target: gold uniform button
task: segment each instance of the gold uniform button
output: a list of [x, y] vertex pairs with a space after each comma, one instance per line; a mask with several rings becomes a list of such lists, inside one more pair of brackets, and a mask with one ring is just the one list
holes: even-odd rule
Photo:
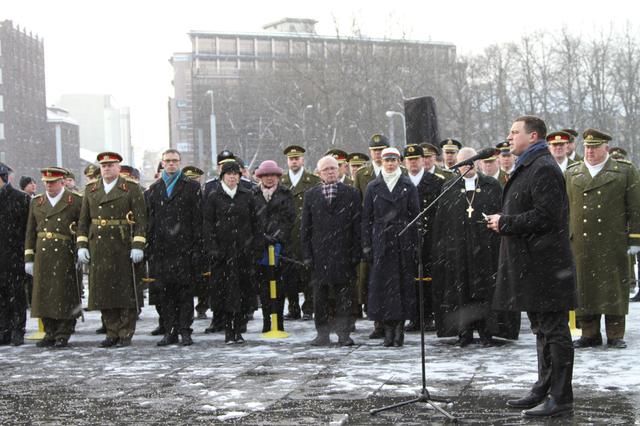
[[585, 196], [589, 195], [585, 192], [584, 194], [583, 192], [583, 196], [587, 197]]
[[587, 206], [585, 205], [584, 204], [583, 209], [587, 209]]
[[586, 223], [587, 223], [587, 219], [584, 219], [583, 222]]
[[100, 221], [100, 225], [102, 226], [106, 226], [107, 222], [107, 220], [103, 219]]
[[599, 223], [602, 222], [602, 219], [599, 218], [598, 221]]
[[583, 236], [586, 237], [587, 235], [587, 233], [583, 233]]
[[48, 239], [52, 239], [53, 237], [53, 233], [51, 232], [47, 232], [46, 234], [46, 238]]
[[603, 234], [600, 232], [598, 232], [598, 236], [601, 236]]

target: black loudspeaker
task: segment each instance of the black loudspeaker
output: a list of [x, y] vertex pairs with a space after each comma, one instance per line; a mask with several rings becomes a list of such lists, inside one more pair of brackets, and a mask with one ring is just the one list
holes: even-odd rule
[[406, 128], [406, 138], [407, 144], [418, 144], [426, 142], [439, 147], [440, 140], [435, 102], [434, 97], [426, 96], [406, 99], [404, 103]]

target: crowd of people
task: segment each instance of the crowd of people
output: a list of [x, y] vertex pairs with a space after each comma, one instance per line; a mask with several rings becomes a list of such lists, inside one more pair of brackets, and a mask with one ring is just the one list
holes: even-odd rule
[[[263, 332], [284, 331], [286, 321], [314, 319], [317, 334], [310, 345], [329, 346], [332, 331], [341, 347], [355, 344], [350, 335], [358, 318], [374, 320], [370, 339], [381, 339], [385, 347], [403, 347], [405, 331], [435, 331], [438, 337], [456, 336], [456, 345], [495, 345], [495, 338], [518, 339], [521, 312], [527, 312], [538, 343], [539, 379], [527, 397], [507, 402], [514, 408], [529, 408], [532, 416], [560, 415], [572, 408], [573, 349], [603, 345], [599, 322], [604, 315], [608, 348], [622, 349], [635, 256], [640, 252], [640, 176], [622, 149], [609, 147], [611, 136], [594, 128], [583, 131], [584, 160], [574, 150], [579, 134], [570, 128], [548, 133], [544, 121], [528, 115], [515, 120], [506, 141], [496, 144], [495, 155], [468, 164], [477, 151], [450, 137], [437, 145], [426, 143], [406, 145], [400, 153], [382, 133], [371, 136], [368, 155], [333, 149], [320, 158], [314, 170], [305, 168], [305, 148], [294, 144], [283, 151], [287, 164], [286, 172], [273, 160], [264, 160], [252, 174], [238, 157], [226, 149], [218, 155], [217, 176], [202, 185], [203, 170], [182, 163], [179, 150], [164, 150], [156, 179], [145, 191], [138, 182], [135, 169], [121, 165], [121, 155], [105, 151], [84, 171], [88, 180], [81, 195], [69, 170], [52, 166], [41, 170], [45, 191], [36, 195], [34, 179], [21, 177], [19, 190], [12, 187], [12, 168], [0, 162], [0, 292], [0, 343], [21, 345], [24, 340], [27, 304], [44, 325], [45, 335], [38, 347], [66, 347], [82, 309], [82, 264], [89, 276], [88, 309], [101, 311], [105, 337], [100, 347], [130, 346], [143, 300], [143, 288], [149, 287], [148, 302], [156, 306], [160, 321], [153, 334], [162, 336], [157, 345], [192, 345], [194, 313], [202, 320], [210, 309], [212, 318], [206, 333], [224, 332], [225, 344], [245, 344], [243, 334], [256, 309], [262, 309]], [[575, 309], [582, 336], [572, 343], [568, 327], [568, 312]]]

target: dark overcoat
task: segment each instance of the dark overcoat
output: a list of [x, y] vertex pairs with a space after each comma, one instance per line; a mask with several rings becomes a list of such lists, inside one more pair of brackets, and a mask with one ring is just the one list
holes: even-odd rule
[[[0, 273], [3, 273], [21, 282], [24, 278], [24, 239], [28, 215], [30, 199], [29, 195], [15, 188], [10, 184], [5, 184], [0, 190]], [[0, 283], [1, 286], [6, 283]]]
[[211, 295], [213, 304], [226, 312], [247, 312], [254, 303], [255, 295], [253, 284], [253, 273], [258, 251], [256, 248], [257, 220], [254, 198], [251, 191], [240, 185], [237, 188], [234, 198], [230, 197], [220, 185], [207, 196], [204, 212], [204, 240], [207, 256], [211, 266], [212, 291]]
[[[431, 277], [431, 270], [433, 247], [433, 234], [435, 217], [437, 210], [437, 206], [433, 205], [432, 208], [425, 213], [420, 221], [422, 240], [423, 277]], [[436, 175], [425, 171], [420, 181], [417, 186], [421, 212], [433, 202], [439, 195], [446, 178], [441, 174]]]
[[294, 200], [291, 191], [285, 187], [279, 184], [268, 203], [264, 197], [261, 188], [258, 186], [252, 190], [256, 208], [258, 228], [258, 237], [256, 244], [260, 250], [265, 250], [269, 242], [276, 242], [281, 244], [283, 249], [284, 254], [289, 255], [292, 236], [292, 229], [294, 225], [296, 213], [295, 214]]
[[[483, 320], [485, 329], [493, 336], [513, 339], [517, 338], [520, 326], [520, 314], [509, 312], [492, 312], [491, 305], [495, 289], [500, 241], [498, 234], [488, 228], [482, 221], [482, 213], [489, 215], [500, 212], [502, 188], [496, 179], [478, 174], [474, 195], [468, 195], [463, 181], [458, 182], [442, 196], [438, 203], [433, 235], [434, 248], [433, 267], [433, 283], [434, 306], [438, 336], [443, 337], [459, 335], [463, 331], [471, 327], [475, 321]], [[470, 218], [467, 210], [470, 199], [473, 210]]]
[[147, 248], [146, 252], [151, 276], [157, 280], [150, 285], [150, 293], [156, 293], [164, 283], [178, 281], [188, 283], [194, 283], [204, 271], [201, 260], [203, 219], [202, 212], [202, 191], [200, 185], [196, 182], [184, 175], [180, 175], [172, 191], [171, 196], [167, 195], [166, 185], [163, 179], [156, 180], [145, 193], [147, 204]]
[[554, 312], [570, 310], [576, 307], [575, 267], [569, 240], [568, 200], [563, 174], [548, 150], [542, 150], [531, 154], [513, 172], [503, 190], [502, 209], [499, 225], [499, 233], [501, 237], [497, 282], [493, 305], [494, 310], [540, 312]]
[[300, 243], [300, 232], [303, 202], [306, 191], [320, 184], [320, 178], [306, 170], [305, 169], [296, 186], [293, 186], [288, 173], [285, 173], [282, 177], [280, 184], [286, 188], [290, 189], [292, 194], [295, 211], [295, 220], [291, 232], [291, 238], [288, 249], [288, 256], [300, 261], [302, 260], [302, 251]]
[[60, 200], [53, 207], [45, 194], [38, 195], [31, 201], [25, 241], [25, 262], [34, 262], [33, 277], [33, 289], [31, 305], [31, 316], [35, 318], [70, 319], [78, 316], [81, 308], [80, 291], [76, 267], [76, 250], [73, 232], [75, 232], [80, 213], [82, 202], [82, 196], [65, 189]]
[[362, 238], [363, 252], [370, 262], [367, 314], [369, 318], [378, 321], [393, 321], [411, 319], [415, 311], [415, 288], [416, 264], [415, 259], [418, 237], [416, 227], [412, 227], [401, 236], [397, 235], [419, 212], [419, 203], [417, 189], [406, 175], [401, 175], [391, 193], [384, 181], [381, 173], [376, 179], [370, 182], [365, 193], [362, 218]]
[[305, 262], [311, 262], [312, 282], [317, 285], [330, 285], [351, 283], [355, 277], [356, 268], [361, 258], [361, 201], [359, 191], [354, 188], [338, 182], [336, 197], [329, 203], [322, 192], [322, 186], [315, 187], [307, 191], [304, 200], [302, 219], [301, 242]]

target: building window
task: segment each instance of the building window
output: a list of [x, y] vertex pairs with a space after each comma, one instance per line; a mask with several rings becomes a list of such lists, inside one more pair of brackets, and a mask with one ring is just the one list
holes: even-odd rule
[[0, 123], [0, 140], [4, 140], [5, 139], [4, 128], [4, 123]]
[[0, 95], [0, 112], [3, 112], [4, 110], [3, 99], [3, 95]]
[[3, 84], [2, 72], [2, 68], [0, 66], [0, 84]]

